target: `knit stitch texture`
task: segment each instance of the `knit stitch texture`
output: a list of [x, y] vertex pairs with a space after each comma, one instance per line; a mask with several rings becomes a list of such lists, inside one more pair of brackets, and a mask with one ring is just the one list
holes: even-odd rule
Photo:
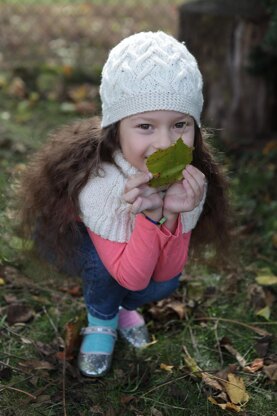
[[202, 88], [203, 84], [202, 77], [195, 59], [184, 44], [163, 32], [141, 32], [124, 39], [112, 49], [102, 71], [102, 80], [100, 88], [100, 94], [102, 102], [102, 127], [105, 127], [126, 117], [146, 111], [165, 110], [177, 111], [191, 115], [199, 126], [203, 102]]
[[[115, 152], [115, 160], [120, 169], [111, 164], [103, 163], [103, 176], [91, 177], [80, 193], [79, 198], [81, 213], [81, 217], [84, 223], [91, 231], [100, 236], [111, 241], [120, 242], [128, 242], [131, 236], [135, 223], [135, 216], [131, 211], [131, 205], [124, 201], [123, 196], [126, 181], [128, 177], [138, 172], [138, 170], [129, 164], [120, 151]], [[181, 214], [182, 228], [183, 233], [191, 231], [196, 225], [202, 211], [206, 195], [206, 191], [199, 205], [193, 210], [189, 212], [185, 212]]]

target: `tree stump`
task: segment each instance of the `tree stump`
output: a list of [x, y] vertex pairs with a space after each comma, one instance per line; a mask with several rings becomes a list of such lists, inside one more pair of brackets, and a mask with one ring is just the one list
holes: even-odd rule
[[226, 140], [236, 141], [262, 138], [266, 138], [273, 129], [276, 120], [276, 102], [265, 79], [260, 76], [252, 76], [249, 70], [249, 56], [254, 47], [262, 43], [268, 24], [268, 17], [260, 0], [199, 0], [187, 2], [179, 8], [179, 40], [185, 42], [189, 50], [195, 55], [204, 78], [204, 100], [203, 125], [220, 130], [220, 137]]

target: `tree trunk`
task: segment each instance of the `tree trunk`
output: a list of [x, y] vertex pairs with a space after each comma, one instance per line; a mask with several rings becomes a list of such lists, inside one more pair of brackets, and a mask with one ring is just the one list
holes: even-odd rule
[[248, 70], [250, 53], [253, 47], [261, 44], [268, 26], [268, 18], [259, 0], [242, 0], [238, 1], [226, 0], [199, 0], [186, 3], [180, 7], [179, 32], [179, 40], [184, 41], [191, 52], [195, 55], [204, 78], [204, 96], [205, 100], [203, 116], [203, 126], [219, 129], [221, 137], [226, 140], [235, 140], [264, 138], [270, 133], [275, 122], [273, 109], [274, 101], [269, 86], [264, 78], [251, 75]]

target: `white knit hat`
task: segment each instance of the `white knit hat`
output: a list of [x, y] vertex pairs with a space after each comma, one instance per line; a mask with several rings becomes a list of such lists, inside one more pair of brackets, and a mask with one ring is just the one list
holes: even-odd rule
[[102, 128], [110, 125], [128, 116], [148, 111], [161, 110], [169, 110], [181, 112], [191, 115], [199, 126], [203, 102], [202, 88], [203, 84], [202, 77], [195, 59], [191, 53], [187, 50], [186, 46], [163, 32], [143, 32], [132, 35], [122, 41], [110, 51], [108, 59], [103, 68], [100, 92], [102, 103]]

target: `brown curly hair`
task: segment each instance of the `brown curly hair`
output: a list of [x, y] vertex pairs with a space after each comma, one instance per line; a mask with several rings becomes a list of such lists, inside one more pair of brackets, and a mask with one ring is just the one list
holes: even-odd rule
[[[87, 120], [77, 121], [54, 132], [46, 143], [31, 159], [20, 181], [19, 193], [20, 209], [22, 229], [25, 237], [36, 236], [37, 241], [42, 241], [58, 254], [64, 255], [67, 251], [73, 248], [78, 234], [77, 219], [80, 215], [80, 210], [78, 198], [80, 192], [92, 175], [103, 175], [101, 164], [105, 162], [116, 164], [113, 157], [115, 150], [120, 148], [118, 133], [119, 122], [103, 129], [100, 128], [100, 120], [97, 116]], [[226, 195], [227, 182], [218, 164], [206, 139], [203, 139], [203, 133], [195, 124], [195, 143], [194, 158], [192, 164], [204, 173], [208, 182], [208, 189], [203, 211], [199, 221], [192, 234], [192, 243], [195, 247], [201, 244], [212, 243], [221, 249], [229, 240], [229, 228], [228, 199]]]

